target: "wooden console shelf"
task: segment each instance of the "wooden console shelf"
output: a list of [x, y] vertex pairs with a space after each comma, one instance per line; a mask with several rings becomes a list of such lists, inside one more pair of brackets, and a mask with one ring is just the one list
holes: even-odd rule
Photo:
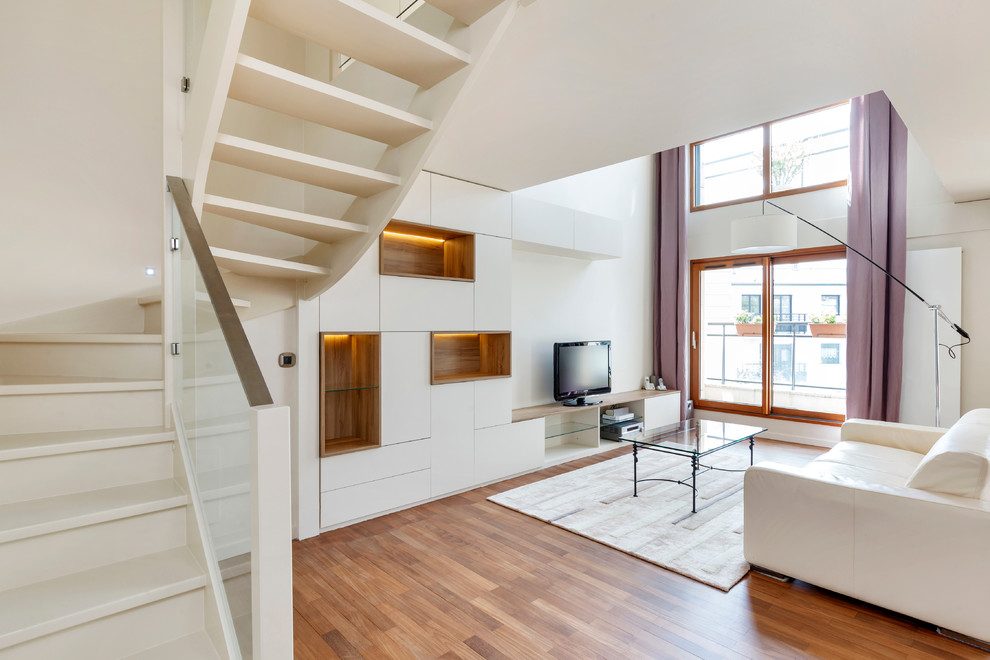
[[624, 404], [659, 396], [679, 394], [678, 390], [665, 390], [661, 391], [649, 390], [637, 390], [633, 391], [594, 396], [590, 398], [602, 398], [602, 403], [588, 406], [578, 407], [565, 406], [557, 402], [512, 410], [512, 421], [517, 422], [580, 411]]
[[380, 335], [368, 333], [321, 333], [321, 435], [320, 456], [326, 457], [380, 446]]
[[392, 220], [386, 227], [380, 241], [380, 274], [398, 276], [461, 281], [475, 281], [475, 244], [474, 235]]
[[508, 377], [511, 375], [511, 332], [446, 333], [432, 332], [431, 337], [431, 383], [436, 384]]

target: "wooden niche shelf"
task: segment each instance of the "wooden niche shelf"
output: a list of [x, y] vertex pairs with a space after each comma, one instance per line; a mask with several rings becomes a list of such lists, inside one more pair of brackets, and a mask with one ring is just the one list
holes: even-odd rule
[[511, 332], [444, 333], [434, 332], [431, 335], [431, 383], [435, 384], [509, 377], [511, 361]]
[[321, 333], [321, 437], [320, 456], [326, 457], [380, 446], [380, 335], [368, 333]]
[[392, 220], [386, 227], [380, 240], [380, 274], [385, 275], [466, 281], [475, 281], [475, 244], [474, 235]]

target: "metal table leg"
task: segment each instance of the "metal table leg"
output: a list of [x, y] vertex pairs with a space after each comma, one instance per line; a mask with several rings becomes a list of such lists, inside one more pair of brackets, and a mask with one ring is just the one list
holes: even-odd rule
[[699, 465], [699, 460], [697, 456], [693, 456], [692, 459], [692, 513], [696, 513], [696, 497], [697, 493], [696, 484], [696, 478]]
[[638, 445], [633, 442], [633, 456], [634, 478], [634, 497], [638, 497], [638, 485], [637, 474], [638, 452]]

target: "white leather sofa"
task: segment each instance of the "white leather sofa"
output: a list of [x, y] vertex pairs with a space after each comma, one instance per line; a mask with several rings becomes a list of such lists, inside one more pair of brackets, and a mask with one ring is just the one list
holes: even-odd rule
[[802, 468], [764, 462], [750, 468], [744, 478], [744, 553], [751, 565], [807, 582], [984, 641], [990, 641], [990, 491], [986, 486], [990, 457], [990, 408], [969, 412], [949, 429], [857, 420], [844, 422], [839, 444]]

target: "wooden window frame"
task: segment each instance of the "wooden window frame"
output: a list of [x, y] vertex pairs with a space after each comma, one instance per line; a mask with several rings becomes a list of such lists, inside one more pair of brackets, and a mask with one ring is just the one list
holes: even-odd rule
[[[828, 189], [847, 185], [847, 179], [774, 192], [770, 191], [771, 149], [770, 137], [772, 125], [795, 118], [816, 113], [827, 109], [850, 103], [846, 100], [815, 109], [752, 126], [695, 142], [689, 144], [690, 174], [690, 212], [700, 211], [756, 201], [779, 198], [791, 195]], [[758, 195], [701, 205], [697, 204], [697, 169], [696, 156], [698, 147], [709, 142], [752, 130], [761, 127], [763, 134], [762, 174], [763, 182], [763, 192]]]
[[[762, 390], [761, 405], [756, 405], [704, 400], [700, 399], [700, 347], [701, 327], [700, 275], [702, 271], [717, 268], [747, 265], [761, 265], [763, 270], [762, 309], [764, 319], [773, 319], [773, 294], [772, 265], [777, 264], [797, 263], [826, 260], [830, 258], [847, 258], [846, 248], [842, 246], [826, 246], [784, 252], [693, 260], [690, 264], [690, 302], [691, 308], [689, 348], [690, 352], [690, 393], [696, 409], [741, 414], [766, 418], [834, 425], [840, 425], [845, 419], [845, 415], [772, 406], [772, 350], [765, 349], [772, 344], [773, 323], [764, 323], [762, 329]], [[771, 383], [767, 382], [770, 373]]]

